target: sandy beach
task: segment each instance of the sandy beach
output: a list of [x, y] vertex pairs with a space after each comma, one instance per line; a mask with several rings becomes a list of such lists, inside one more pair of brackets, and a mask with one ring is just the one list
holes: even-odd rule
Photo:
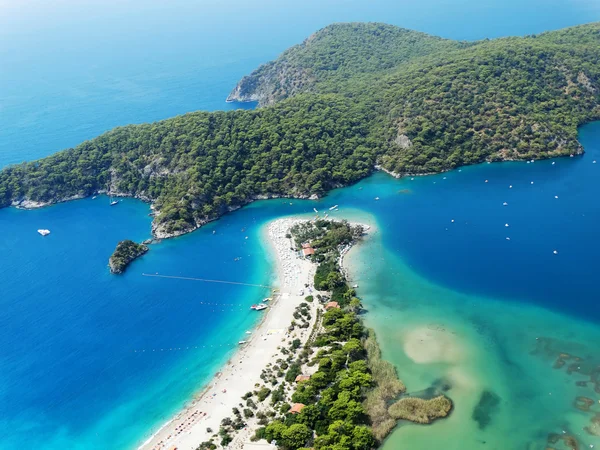
[[[290, 333], [288, 329], [292, 321], [295, 308], [304, 301], [306, 296], [314, 292], [313, 279], [316, 266], [309, 261], [299, 257], [292, 249], [291, 239], [285, 238], [286, 234], [293, 224], [306, 220], [286, 218], [274, 221], [268, 224], [265, 235], [276, 258], [278, 293], [271, 302], [268, 309], [255, 313], [264, 315], [263, 321], [248, 336], [247, 341], [205, 388], [201, 395], [188, 405], [167, 423], [154, 435], [138, 448], [142, 450], [195, 450], [202, 442], [207, 441], [218, 431], [223, 418], [232, 416], [232, 408], [239, 406], [245, 393], [255, 390], [257, 385], [263, 383], [260, 377], [262, 370], [270, 363], [275, 363], [281, 354], [278, 348], [291, 339], [300, 339], [304, 345], [309, 336], [314, 324], [318, 302], [310, 304], [312, 318], [310, 327], [305, 329], [297, 329]], [[263, 441], [263, 445], [249, 442], [257, 426], [255, 417], [247, 421], [248, 426], [235, 434], [233, 442], [227, 448], [276, 448]], [[215, 445], [221, 440], [216, 438]]]

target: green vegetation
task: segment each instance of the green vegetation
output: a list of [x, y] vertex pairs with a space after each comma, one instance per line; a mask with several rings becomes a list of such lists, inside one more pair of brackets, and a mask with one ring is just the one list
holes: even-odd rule
[[148, 251], [148, 247], [143, 244], [138, 244], [130, 240], [126, 240], [119, 242], [115, 250], [109, 260], [110, 273], [119, 274], [123, 273], [127, 266], [134, 260]]
[[276, 196], [303, 197], [323, 195], [332, 188], [352, 183], [370, 174], [376, 166], [397, 174], [432, 173], [482, 161], [545, 158], [582, 152], [577, 139], [577, 126], [600, 117], [600, 24], [596, 23], [538, 35], [464, 43], [446, 40], [383, 24], [336, 24], [323, 29], [243, 80], [233, 94], [232, 98], [256, 98], [270, 105], [253, 111], [197, 112], [150, 124], [120, 127], [76, 147], [38, 161], [10, 167], [0, 171], [0, 207], [31, 201], [53, 203], [105, 191], [114, 194], [134, 196], [153, 202], [156, 210], [152, 231], [160, 238], [185, 233], [255, 199]]
[[452, 408], [452, 404], [447, 397], [442, 395], [428, 400], [419, 398], [409, 397], [400, 399], [389, 408], [389, 412], [391, 416], [397, 419], [404, 419], [419, 423], [426, 424], [437, 418], [446, 417]]
[[390, 433], [396, 425], [396, 420], [392, 417], [388, 411], [388, 403], [399, 395], [406, 391], [406, 387], [398, 378], [396, 370], [393, 365], [388, 362], [381, 359], [381, 352], [373, 331], [368, 329], [364, 345], [367, 355], [368, 366], [375, 382], [375, 387], [367, 393], [364, 405], [367, 412], [371, 420], [372, 431], [376, 439], [381, 440]]
[[[322, 347], [309, 363], [307, 353], [302, 356], [289, 367], [294, 379], [297, 373], [296, 368], [306, 363], [318, 366], [318, 370], [309, 379], [298, 384], [291, 397], [292, 402], [306, 405], [298, 415], [287, 414], [257, 431], [256, 438], [264, 438], [269, 441], [276, 440], [281, 449], [296, 449], [311, 446], [318, 450], [341, 449], [369, 450], [374, 446], [375, 440], [368, 426], [369, 420], [362, 404], [365, 392], [373, 383], [366, 361], [366, 355], [361, 340], [364, 330], [355, 313], [334, 309], [325, 313], [323, 317], [324, 336], [328, 342], [336, 342], [330, 346]], [[315, 440], [314, 433], [318, 435]]]

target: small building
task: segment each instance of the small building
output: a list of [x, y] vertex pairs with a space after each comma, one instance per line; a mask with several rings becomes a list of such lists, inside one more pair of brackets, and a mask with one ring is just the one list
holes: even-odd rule
[[298, 375], [295, 379], [295, 383], [302, 382], [310, 380], [310, 376], [308, 375]]
[[303, 248], [303, 254], [305, 257], [309, 256], [314, 255], [315, 251], [312, 247], [305, 247], [307, 248]]
[[300, 403], [294, 403], [291, 408], [289, 412], [291, 414], [296, 414], [300, 413], [305, 406], [304, 404]]
[[312, 247], [310, 243], [302, 243], [302, 248], [310, 248]]
[[332, 301], [330, 302], [329, 302], [325, 305], [325, 309], [328, 310], [333, 308], [340, 309], [338, 302]]

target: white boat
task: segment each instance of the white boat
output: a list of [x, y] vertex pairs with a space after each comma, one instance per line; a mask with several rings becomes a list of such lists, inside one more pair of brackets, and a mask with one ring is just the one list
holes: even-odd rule
[[37, 230], [38, 233], [43, 236], [46, 236], [50, 234], [50, 230], [46, 229], [41, 229]]
[[354, 289], [355, 289], [359, 287], [358, 284], [355, 284], [351, 287]]
[[117, 205], [118, 203], [118, 201], [116, 200], [111, 200], [110, 205], [111, 206]]
[[257, 311], [263, 310], [269, 307], [267, 305], [263, 303], [263, 304], [256, 305], [253, 309]]
[[268, 297], [266, 298], [265, 299], [264, 297], [263, 302], [268, 302], [272, 300], [272, 298]]
[[330, 212], [331, 211], [339, 207], [337, 206], [339, 205], [335, 205], [329, 208]]
[[242, 340], [237, 343], [240, 345], [242, 345], [247, 343], [249, 341], [245, 340]]
[[96, 199], [96, 196], [94, 196], [93, 195], [92, 200]]
[[507, 206], [508, 204], [509, 203], [505, 202], [504, 201], [503, 206]]
[[375, 200], [379, 200], [379, 197], [375, 197]]
[[313, 208], [314, 212], [318, 214], [318, 210], [315, 208]]

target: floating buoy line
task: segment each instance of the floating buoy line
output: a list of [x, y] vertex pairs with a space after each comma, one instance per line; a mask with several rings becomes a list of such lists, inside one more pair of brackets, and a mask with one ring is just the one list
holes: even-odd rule
[[183, 351], [195, 350], [200, 349], [208, 348], [229, 347], [236, 347], [240, 345], [237, 343], [226, 343], [224, 344], [207, 345], [203, 345], [180, 347], [172, 347], [156, 348], [140, 349], [136, 349], [132, 350], [132, 353], [153, 353]]
[[240, 282], [221, 280], [206, 279], [200, 278], [179, 276], [161, 275], [157, 273], [155, 274], [150, 274], [142, 273], [142, 276], [160, 278], [174, 279], [178, 279], [190, 281], [196, 281], [214, 283], [228, 284], [239, 285], [264, 288], [272, 289], [273, 286]]

